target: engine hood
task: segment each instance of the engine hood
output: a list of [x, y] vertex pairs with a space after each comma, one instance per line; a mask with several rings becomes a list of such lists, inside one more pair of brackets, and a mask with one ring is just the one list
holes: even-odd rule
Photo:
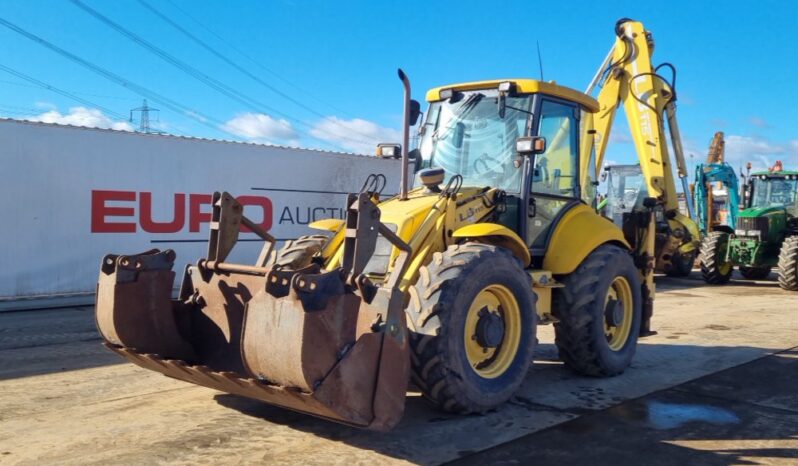
[[751, 218], [756, 217], [769, 216], [781, 214], [786, 214], [786, 211], [784, 207], [779, 205], [772, 205], [774, 206], [760, 207], [750, 207], [743, 210], [738, 214], [738, 217], [745, 218]]
[[[402, 201], [397, 197], [380, 203], [381, 219], [383, 223], [396, 225], [399, 236], [406, 241], [410, 239], [434, 206], [440, 199], [439, 194], [430, 192], [423, 188], [416, 188], [410, 192], [407, 200]], [[457, 199], [467, 198], [484, 190], [480, 188], [462, 188], [458, 193]]]

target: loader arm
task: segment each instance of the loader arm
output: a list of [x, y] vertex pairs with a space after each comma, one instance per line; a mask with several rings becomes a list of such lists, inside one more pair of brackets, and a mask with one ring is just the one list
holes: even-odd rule
[[[646, 31], [641, 23], [622, 18], [616, 25], [616, 41], [585, 93], [589, 94], [600, 85], [597, 97], [601, 110], [594, 115], [594, 124], [596, 144], [596, 170], [603, 166], [607, 146], [617, 110], [622, 106], [626, 115], [648, 194], [662, 210], [667, 221], [667, 240], [658, 239], [657, 251], [648, 251], [648, 255], [657, 256], [657, 269], [667, 271], [670, 267], [670, 258], [676, 253], [689, 254], [697, 247], [700, 235], [694, 220], [694, 209], [687, 181], [687, 171], [676, 114], [676, 94], [672, 83], [658, 72], [663, 67], [670, 67], [675, 76], [675, 70], [669, 63], [654, 67], [651, 61], [654, 43], [650, 33]], [[668, 145], [669, 139], [673, 150], [673, 157], [686, 199], [688, 216], [680, 214], [676, 187]], [[663, 238], [663, 231], [660, 227], [657, 232]]]

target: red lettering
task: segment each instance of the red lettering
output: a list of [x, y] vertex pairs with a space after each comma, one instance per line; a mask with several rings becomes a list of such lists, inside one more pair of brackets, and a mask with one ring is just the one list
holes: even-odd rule
[[210, 206], [212, 200], [212, 196], [208, 194], [189, 194], [189, 232], [200, 232], [200, 223], [209, 223], [211, 220], [211, 212], [202, 212], [200, 208], [204, 205]]
[[[271, 228], [273, 219], [273, 208], [271, 200], [269, 198], [258, 196], [249, 196], [246, 195], [237, 197], [238, 202], [242, 204], [242, 206], [259, 206], [262, 210], [262, 220], [259, 222], [253, 221], [265, 230], [267, 231]], [[243, 232], [251, 232], [250, 229], [242, 225], [240, 230]], [[250, 209], [249, 211], [245, 209], [245, 215], [252, 220]]]
[[[153, 201], [151, 192], [142, 192], [99, 190], [92, 190], [91, 229], [92, 233], [136, 233], [138, 225], [147, 233], [170, 234], [181, 232], [188, 222], [188, 232], [195, 233], [202, 231], [202, 225], [210, 222], [212, 218], [211, 206], [212, 196], [208, 194], [191, 194], [177, 193], [173, 194], [173, 214], [168, 221], [156, 221], [153, 217]], [[257, 225], [267, 231], [273, 226], [273, 203], [268, 197], [246, 195], [236, 198], [242, 205], [251, 208], [244, 211]], [[136, 217], [136, 210], [133, 206], [108, 206], [108, 202], [135, 202], [138, 195], [138, 222], [110, 222], [106, 217]], [[259, 215], [251, 207], [258, 207], [262, 215], [259, 221], [254, 219]], [[186, 200], [188, 196], [188, 220], [186, 220]], [[242, 225], [241, 232], [252, 232]]]
[[150, 233], [175, 233], [180, 231], [183, 227], [185, 223], [185, 194], [179, 193], [174, 195], [174, 213], [172, 221], [168, 222], [155, 222], [152, 218], [152, 193], [146, 192], [142, 192], [139, 199], [140, 205], [140, 223], [143, 230]]
[[128, 222], [111, 223], [106, 221], [106, 217], [111, 216], [131, 217], [135, 215], [134, 207], [112, 207], [105, 205], [109, 201], [136, 201], [136, 192], [122, 191], [92, 190], [91, 223], [91, 232], [96, 233], [136, 233], [136, 224]]

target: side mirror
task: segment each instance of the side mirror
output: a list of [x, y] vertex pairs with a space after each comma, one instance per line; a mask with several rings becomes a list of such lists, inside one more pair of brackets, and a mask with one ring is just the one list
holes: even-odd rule
[[533, 136], [531, 137], [521, 137], [516, 139], [516, 151], [521, 156], [529, 156], [545, 152], [546, 148], [546, 141], [545, 137], [539, 136]]
[[421, 168], [422, 162], [421, 151], [417, 148], [412, 150], [408, 154], [409, 161], [413, 164], [413, 173], [418, 172]]
[[376, 152], [376, 156], [382, 158], [400, 158], [402, 153], [400, 144], [388, 143], [381, 143], [377, 145]]
[[514, 84], [511, 82], [503, 82], [499, 84], [498, 91], [499, 91], [497, 100], [498, 112], [500, 119], [504, 119], [506, 112], [506, 96], [514, 91]]
[[421, 110], [420, 103], [415, 100], [410, 100], [410, 109], [409, 122], [409, 126], [414, 126], [417, 124], [418, 120], [421, 115]]

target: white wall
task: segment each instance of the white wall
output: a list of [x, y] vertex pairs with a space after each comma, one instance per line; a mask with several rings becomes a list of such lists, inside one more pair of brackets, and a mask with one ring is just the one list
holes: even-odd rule
[[[211, 211], [207, 199], [215, 190], [225, 190], [236, 196], [247, 196], [253, 207], [245, 208], [245, 215], [257, 222], [263, 221], [276, 238], [288, 239], [309, 233], [308, 219], [343, 216], [346, 192], [358, 190], [369, 173], [383, 173], [389, 179], [385, 194], [398, 192], [400, 162], [356, 155], [169, 136], [152, 135], [5, 120], [0, 120], [0, 296], [0, 307], [14, 306], [8, 302], [37, 297], [84, 295], [94, 292], [101, 258], [106, 253], [137, 253], [156, 247], [177, 251], [176, 271], [206, 255], [207, 221], [201, 217]], [[261, 242], [240, 242], [231, 260], [252, 264], [257, 257]], [[256, 238], [253, 233], [243, 233], [241, 238]], [[264, 209], [270, 205], [272, 210], [264, 219]]]

